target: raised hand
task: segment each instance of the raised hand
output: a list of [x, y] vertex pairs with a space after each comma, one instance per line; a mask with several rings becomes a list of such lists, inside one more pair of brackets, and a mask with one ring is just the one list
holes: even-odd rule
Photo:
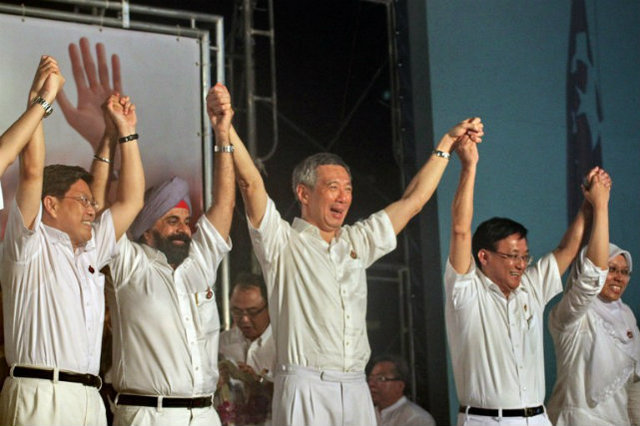
[[457, 154], [463, 167], [467, 167], [478, 163], [479, 157], [478, 152], [477, 143], [472, 141], [468, 134], [463, 134], [458, 140], [455, 146], [455, 151]]
[[65, 80], [61, 73], [56, 60], [52, 56], [42, 56], [33, 80], [28, 99], [28, 103], [30, 104], [34, 97], [40, 96], [44, 98], [51, 104], [56, 97], [58, 93], [63, 87]]
[[110, 82], [109, 68], [107, 62], [105, 48], [102, 43], [96, 43], [97, 68], [91, 53], [89, 40], [84, 37], [79, 40], [79, 47], [72, 42], [69, 46], [69, 54], [78, 95], [76, 107], [69, 101], [64, 91], [59, 94], [59, 104], [67, 122], [85, 139], [96, 149], [106, 128], [101, 107], [107, 98], [114, 93], [121, 93], [122, 91], [119, 56], [114, 54], [111, 58], [112, 78], [112, 86]]
[[598, 206], [606, 206], [609, 200], [612, 181], [608, 173], [603, 169], [597, 166], [591, 169], [585, 178], [585, 184], [582, 185], [582, 190], [585, 198], [594, 208]]
[[475, 143], [482, 143], [482, 137], [484, 134], [484, 125], [479, 117], [473, 117], [464, 120], [456, 125], [447, 132], [448, 136], [457, 141], [464, 135], [467, 135], [470, 140]]
[[127, 96], [121, 96], [117, 93], [108, 97], [102, 107], [104, 112], [105, 120], [110, 120], [118, 133], [122, 136], [126, 136], [135, 133], [137, 118], [135, 105], [130, 102], [130, 98]]
[[230, 127], [234, 112], [231, 103], [231, 98], [227, 88], [222, 83], [218, 83], [210, 89], [206, 97], [207, 105], [207, 112], [218, 138], [223, 138], [223, 140], [228, 140]]

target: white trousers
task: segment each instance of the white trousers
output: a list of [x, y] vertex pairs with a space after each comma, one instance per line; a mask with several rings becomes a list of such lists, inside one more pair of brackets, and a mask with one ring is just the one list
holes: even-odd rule
[[552, 426], [552, 425], [545, 411], [545, 413], [530, 417], [496, 417], [473, 415], [462, 413], [458, 413], [457, 426], [474, 426], [489, 425], [512, 426]]
[[105, 407], [97, 388], [76, 383], [29, 378], [8, 377], [5, 382], [0, 395], [0, 425], [49, 425], [72, 426], [106, 426], [106, 416]]
[[184, 408], [163, 408], [122, 405], [112, 405], [113, 409], [114, 419], [113, 426], [145, 426], [149, 425], [160, 426], [220, 426], [221, 423], [216, 410], [213, 406], [202, 408], [196, 408], [192, 409]]
[[375, 411], [364, 372], [352, 373], [347, 373], [332, 371], [322, 371], [296, 366], [278, 366], [275, 375], [272, 417], [272, 424], [280, 426], [352, 426], [375, 425], [376, 421]]

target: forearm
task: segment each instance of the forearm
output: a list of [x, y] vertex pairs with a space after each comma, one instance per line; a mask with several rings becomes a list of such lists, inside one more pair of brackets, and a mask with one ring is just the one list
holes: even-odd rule
[[581, 208], [563, 236], [557, 248], [553, 252], [557, 262], [560, 274], [563, 274], [575, 258], [581, 246], [584, 234], [586, 221], [585, 218], [584, 209]]
[[[118, 144], [120, 148], [121, 158], [121, 165], [116, 194], [116, 199], [111, 208], [117, 238], [124, 234], [143, 206], [144, 200], [145, 178], [137, 139]], [[136, 132], [134, 131], [119, 131], [118, 139]]]
[[456, 272], [463, 274], [467, 272], [470, 266], [472, 250], [472, 232], [471, 227], [473, 215], [473, 205], [475, 178], [477, 169], [476, 164], [470, 164], [462, 168], [458, 187], [454, 196], [452, 207], [452, 219], [451, 238], [449, 258], [452, 265]]
[[609, 239], [609, 228], [608, 207], [606, 203], [602, 205], [593, 207], [593, 215], [591, 232], [586, 255], [596, 266], [602, 269], [608, 269]]
[[96, 202], [99, 206], [99, 212], [108, 207], [109, 201], [107, 197], [109, 190], [111, 173], [114, 159], [116, 139], [105, 132], [92, 160], [90, 172], [93, 177], [93, 181], [91, 187], [92, 193]]
[[15, 160], [33, 136], [41, 122], [44, 116], [44, 108], [38, 104], [31, 104], [27, 109], [0, 137], [0, 176], [2, 176], [6, 170]]
[[[402, 197], [397, 201], [389, 205], [385, 209], [393, 225], [395, 233], [398, 234], [414, 216], [420, 212], [424, 206], [433, 195], [448, 164], [450, 159], [432, 154], [411, 181], [407, 187]], [[452, 137], [445, 135], [441, 140], [435, 150], [450, 154], [454, 141]]]
[[267, 194], [263, 180], [248, 151], [233, 127], [230, 132], [230, 139], [231, 143], [234, 147], [234, 153], [233, 157], [237, 182], [243, 198], [247, 215], [254, 228], [259, 226], [266, 210], [267, 198]]
[[214, 153], [214, 164], [212, 184], [212, 204], [206, 213], [207, 218], [225, 240], [228, 238], [232, 221], [235, 204], [235, 188], [234, 153], [227, 152], [221, 147], [230, 146], [230, 139], [228, 131], [220, 131], [216, 130], [216, 145], [220, 147], [218, 152]]

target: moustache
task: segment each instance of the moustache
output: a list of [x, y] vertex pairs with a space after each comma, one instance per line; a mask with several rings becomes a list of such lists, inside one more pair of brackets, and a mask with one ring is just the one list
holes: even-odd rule
[[182, 233], [174, 235], [173, 235], [169, 237], [168, 238], [169, 241], [181, 241], [186, 243], [190, 243], [191, 242], [191, 238], [187, 235]]

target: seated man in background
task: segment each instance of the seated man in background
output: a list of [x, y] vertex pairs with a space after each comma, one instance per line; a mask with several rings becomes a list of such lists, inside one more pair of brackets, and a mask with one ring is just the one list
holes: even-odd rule
[[435, 420], [427, 411], [411, 401], [404, 395], [409, 385], [409, 369], [405, 360], [399, 356], [391, 355], [383, 355], [374, 359], [371, 364], [372, 368], [368, 378], [368, 382], [373, 402], [376, 408], [376, 414], [379, 426], [436, 426]]
[[241, 272], [235, 280], [230, 299], [231, 313], [234, 323], [232, 328], [222, 333], [220, 337], [219, 363], [221, 374], [218, 409], [223, 422], [237, 425], [262, 424], [270, 418], [273, 389], [273, 372], [275, 368], [275, 344], [273, 340], [268, 309], [266, 285], [260, 275]]

